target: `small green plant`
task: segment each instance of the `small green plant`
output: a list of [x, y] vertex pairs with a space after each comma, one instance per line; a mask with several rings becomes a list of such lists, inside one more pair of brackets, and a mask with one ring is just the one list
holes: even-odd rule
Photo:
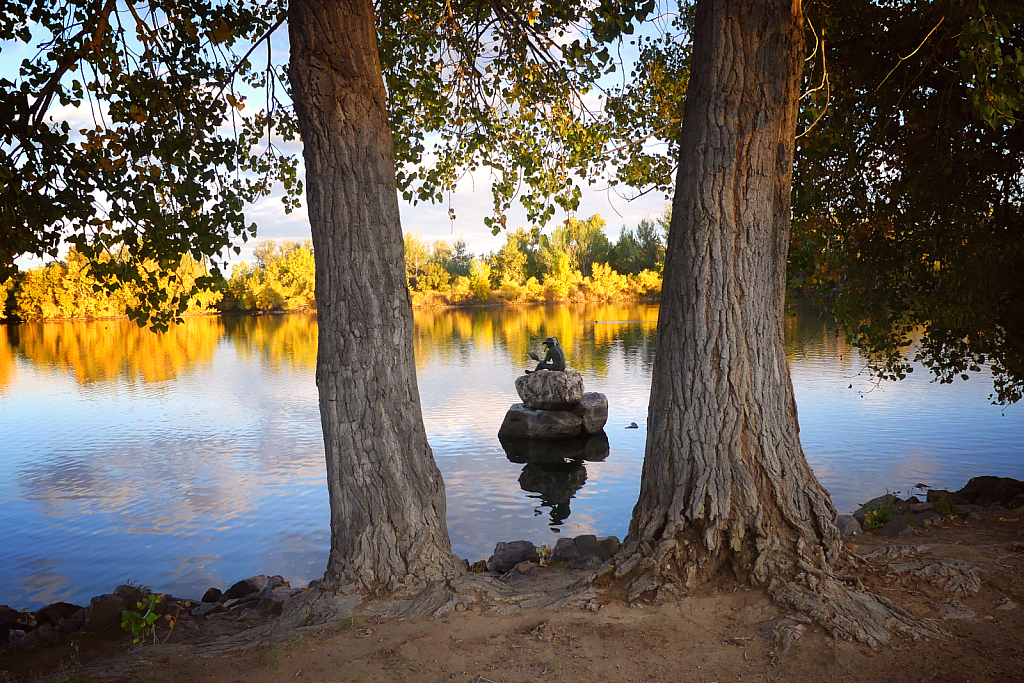
[[547, 566], [550, 564], [553, 551], [548, 544], [544, 543], [537, 550], [540, 566]]
[[881, 504], [873, 510], [865, 512], [864, 519], [864, 531], [876, 530], [894, 518], [896, 510], [894, 499], [889, 499]]
[[136, 603], [138, 610], [123, 610], [121, 628], [133, 636], [133, 644], [145, 643], [146, 639], [151, 637], [156, 644], [156, 630], [155, 623], [162, 617], [155, 612], [155, 607], [163, 600], [164, 596], [150, 593]]
[[946, 495], [942, 495], [932, 503], [935, 511], [935, 512], [944, 518], [958, 515], [960, 514], [960, 510], [956, 504]]

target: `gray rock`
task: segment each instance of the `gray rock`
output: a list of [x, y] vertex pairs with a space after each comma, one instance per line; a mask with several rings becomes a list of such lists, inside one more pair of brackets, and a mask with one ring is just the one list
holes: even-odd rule
[[510, 542], [497, 542], [494, 552], [489, 562], [490, 570], [501, 573], [505, 573], [521, 562], [528, 561], [540, 562], [536, 547], [532, 542], [521, 540]]
[[221, 603], [213, 602], [215, 603], [203, 603], [191, 611], [191, 615], [195, 617], [206, 617], [218, 613], [226, 612], [227, 608]]
[[529, 561], [517, 563], [517, 565], [511, 570], [524, 576], [527, 576], [535, 572], [539, 567], [539, 564]]
[[47, 624], [56, 627], [62, 622], [84, 608], [80, 606], [65, 602], [57, 602], [49, 605], [32, 613], [39, 625]]
[[603, 394], [595, 392], [584, 393], [579, 403], [570, 409], [573, 413], [581, 417], [583, 421], [583, 432], [590, 434], [595, 434], [603, 429], [607, 421], [608, 413], [608, 404], [607, 397]]
[[119, 627], [122, 622], [122, 612], [129, 606], [126, 598], [120, 595], [108, 594], [92, 598], [85, 617], [83, 629], [88, 632], [101, 632], [113, 627]]
[[908, 535], [913, 533], [913, 529], [903, 521], [899, 519], [895, 519], [886, 523], [879, 528], [879, 535], [886, 537], [896, 537]]
[[941, 516], [933, 511], [924, 511], [913, 515], [914, 522], [916, 526], [929, 526], [941, 524], [942, 520]]
[[602, 560], [596, 555], [587, 555], [571, 563], [570, 567], [573, 569], [579, 569], [590, 570], [595, 569], [601, 566]]
[[934, 504], [925, 502], [927, 503], [913, 503], [908, 505], [909, 512], [914, 513], [919, 513], [926, 512], [934, 510]]
[[200, 602], [205, 603], [219, 602], [223, 595], [222, 591], [215, 587], [210, 587], [204, 594]]
[[578, 372], [569, 369], [562, 371], [543, 370], [518, 377], [515, 382], [516, 390], [526, 408], [544, 410], [566, 410], [580, 402], [584, 393], [584, 385], [582, 377]]
[[85, 622], [87, 611], [84, 607], [77, 612], [59, 623], [57, 627], [60, 633], [67, 635], [81, 630]]
[[604, 550], [598, 542], [596, 536], [587, 534], [589, 535], [580, 535], [574, 538], [575, 543], [579, 551], [581, 556], [585, 557], [591, 555], [600, 557], [604, 554]]
[[143, 587], [138, 585], [126, 584], [120, 584], [113, 590], [113, 594], [124, 597], [129, 604], [132, 604], [146, 599], [150, 593], [149, 589]]
[[240, 607], [257, 601], [262, 593], [262, 591], [258, 593], [251, 593], [242, 597], [225, 600], [222, 604], [226, 608], [230, 610], [234, 609], [235, 611], [239, 611]]
[[616, 536], [612, 535], [607, 537], [597, 538], [598, 542], [603, 550], [601, 557], [606, 560], [615, 555], [618, 551], [621, 545], [619, 540]]
[[1010, 504], [1019, 495], [1024, 494], [1024, 481], [1003, 477], [987, 476], [973, 477], [956, 495], [963, 497], [966, 502], [984, 506], [1003, 505]]
[[861, 534], [863, 533], [862, 527], [856, 518], [852, 515], [838, 515], [836, 519], [836, 525], [842, 537]]
[[57, 629], [48, 624], [44, 624], [21, 637], [17, 644], [18, 649], [26, 649], [40, 646], [53, 645], [59, 642], [60, 635]]
[[876, 510], [880, 507], [888, 503], [895, 505], [901, 501], [895, 496], [891, 494], [887, 494], [873, 499], [865, 503], [853, 512], [853, 516], [862, 526], [864, 523], [865, 513]]
[[980, 522], [985, 519], [979, 513], [974, 511], [971, 511], [966, 514], [964, 518], [965, 522], [971, 523]]
[[271, 588], [275, 588], [286, 584], [283, 578], [278, 575], [273, 576], [261, 575], [257, 575], [238, 582], [226, 590], [221, 598], [221, 602], [225, 602], [232, 599], [236, 599], [254, 593], [258, 593], [269, 586]]
[[570, 538], [560, 538], [556, 543], [552, 553], [551, 561], [555, 564], [566, 562], [571, 562], [582, 557], [574, 540]]
[[582, 418], [570, 412], [561, 410], [540, 410], [528, 409], [522, 404], [513, 404], [506, 415], [498, 433], [499, 437], [506, 437], [536, 439], [560, 439], [574, 437], [581, 433], [583, 424]]
[[934, 503], [944, 499], [953, 504], [960, 505], [970, 502], [958, 493], [954, 493], [944, 489], [932, 489], [927, 492], [926, 497], [927, 502]]
[[282, 585], [281, 587], [271, 588], [260, 593], [259, 601], [256, 606], [256, 610], [271, 615], [278, 615], [282, 613], [284, 602], [301, 591], [283, 586]]
[[1013, 610], [1017, 608], [1017, 604], [1013, 600], [1006, 596], [995, 609], [1001, 611], [1008, 611]]
[[7, 647], [12, 648], [16, 647], [20, 641], [26, 634], [25, 630], [15, 629], [11, 629], [8, 633], [7, 643]]

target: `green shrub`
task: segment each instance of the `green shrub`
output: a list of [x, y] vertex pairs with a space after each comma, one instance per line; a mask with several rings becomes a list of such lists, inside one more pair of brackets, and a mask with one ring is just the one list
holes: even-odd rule
[[863, 529], [866, 531], [877, 529], [893, 519], [897, 510], [893, 498], [879, 505], [875, 510], [865, 512]]
[[160, 615], [155, 612], [155, 607], [163, 600], [164, 596], [150, 593], [143, 599], [135, 602], [139, 611], [131, 610], [123, 610], [121, 628], [133, 635], [133, 644], [145, 643], [147, 638], [151, 638], [156, 644], [155, 623], [160, 619]]
[[954, 502], [946, 495], [943, 495], [933, 502], [934, 511], [943, 518], [952, 516], [956, 516], [960, 514], [960, 510]]

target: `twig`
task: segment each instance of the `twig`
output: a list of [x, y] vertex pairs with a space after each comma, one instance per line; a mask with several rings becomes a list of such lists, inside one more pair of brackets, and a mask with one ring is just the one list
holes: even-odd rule
[[935, 26], [925, 37], [914, 51], [913, 51], [905, 57], [899, 57], [899, 60], [893, 68], [879, 84], [873, 92], [876, 93], [897, 68], [902, 64], [902, 62], [907, 60], [919, 51], [938, 27], [944, 22], [944, 15]]

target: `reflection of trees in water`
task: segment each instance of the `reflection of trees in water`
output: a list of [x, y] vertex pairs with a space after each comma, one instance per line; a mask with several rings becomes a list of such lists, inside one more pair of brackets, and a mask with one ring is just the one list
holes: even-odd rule
[[518, 480], [523, 491], [536, 494], [528, 497], [541, 501], [535, 514], [542, 514], [544, 507], [549, 509], [551, 528], [558, 528], [571, 514], [570, 501], [586, 483], [587, 475], [584, 461], [598, 462], [606, 459], [609, 453], [609, 441], [604, 431], [594, 435], [559, 441], [502, 438], [500, 441], [510, 461], [524, 466]]
[[546, 336], [556, 336], [565, 350], [569, 364], [573, 368], [600, 375], [606, 374], [611, 349], [622, 346], [627, 359], [636, 358], [647, 365], [653, 360], [653, 345], [658, 309], [656, 305], [622, 302], [604, 304], [517, 306], [450, 309], [417, 309], [414, 314], [416, 333], [414, 340], [416, 356], [420, 365], [432, 359], [454, 360], [454, 354], [463, 355], [469, 346], [484, 349], [499, 348], [511, 359], [521, 359], [524, 367], [528, 364], [527, 356]]
[[14, 351], [11, 343], [8, 338], [8, 327], [5, 325], [0, 325], [0, 394], [6, 393], [14, 379], [17, 371], [15, 361]]
[[786, 356], [791, 364], [797, 359], [812, 356], [833, 358], [843, 363], [848, 367], [852, 366], [854, 350], [847, 342], [845, 336], [837, 331], [833, 318], [819, 306], [809, 301], [798, 301], [788, 306], [784, 320], [784, 345]]
[[314, 370], [316, 364], [318, 337], [318, 326], [316, 313], [291, 313], [279, 315], [223, 315], [226, 336], [232, 341], [240, 358], [248, 360], [256, 359], [266, 367], [273, 369], [288, 367], [295, 370]]
[[45, 322], [6, 326], [10, 346], [37, 368], [71, 371], [79, 383], [85, 384], [121, 378], [129, 381], [160, 382], [173, 379], [192, 365], [211, 359], [224, 328], [218, 316], [196, 316], [187, 318], [182, 324], [170, 327], [167, 332], [158, 333], [125, 320]]

